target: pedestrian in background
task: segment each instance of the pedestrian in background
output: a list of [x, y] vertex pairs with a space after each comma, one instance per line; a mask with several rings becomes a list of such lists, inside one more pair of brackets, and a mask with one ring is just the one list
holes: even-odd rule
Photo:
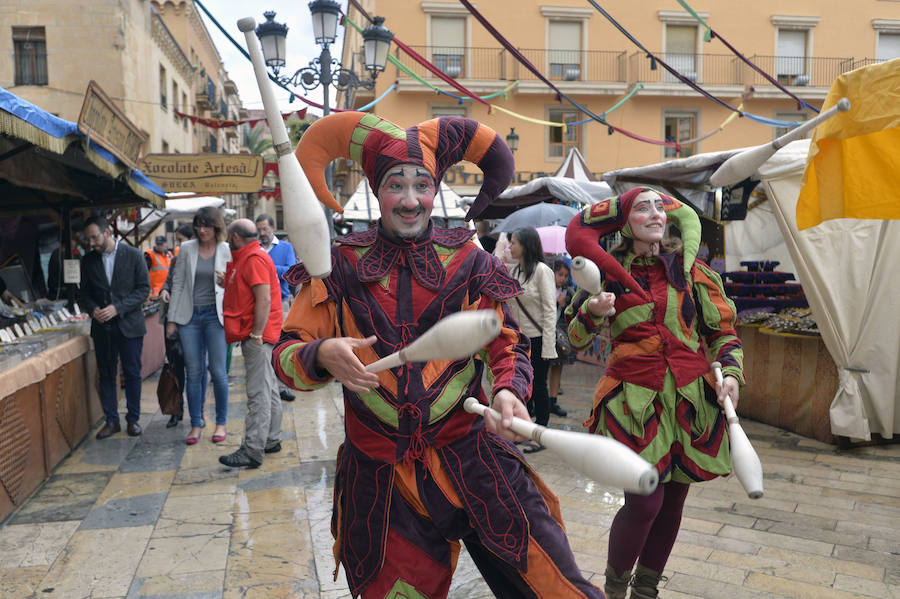
[[91, 333], [94, 343], [99, 379], [100, 397], [107, 423], [96, 435], [96, 439], [104, 439], [121, 430], [118, 411], [117, 364], [121, 358], [127, 409], [127, 433], [131, 436], [140, 436], [141, 356], [146, 327], [142, 307], [150, 291], [148, 272], [139, 250], [115, 239], [106, 218], [95, 216], [85, 222], [84, 235], [92, 250], [81, 262], [81, 306], [92, 318]]
[[155, 243], [153, 247], [144, 252], [144, 256], [149, 274], [151, 289], [151, 296], [158, 296], [168, 276], [173, 255], [168, 249], [168, 242], [165, 235], [158, 235], [155, 239]]
[[[297, 261], [294, 249], [289, 240], [279, 240], [275, 233], [275, 221], [269, 214], [261, 213], [254, 218], [259, 237], [260, 246], [267, 252], [274, 263], [280, 284], [280, 295], [282, 306], [282, 311], [284, 315], [288, 313], [292, 297], [290, 287], [284, 278], [285, 274]], [[288, 387], [279, 381], [280, 397], [283, 401], [294, 401], [295, 397]]]
[[229, 226], [227, 236], [233, 259], [228, 265], [224, 277], [224, 312], [226, 339], [229, 343], [240, 342], [245, 365], [246, 377], [247, 412], [244, 437], [240, 448], [231, 454], [220, 456], [219, 461], [226, 466], [256, 468], [260, 466], [266, 453], [274, 453], [281, 450], [282, 408], [278, 390], [278, 382], [271, 362], [273, 349], [280, 336], [283, 319], [279, 278], [270, 256], [260, 247], [256, 225], [248, 219], [238, 219]]
[[216, 282], [216, 272], [224, 273], [227, 264], [231, 259], [230, 249], [224, 241], [225, 229], [223, 217], [217, 208], [205, 207], [197, 211], [192, 222], [195, 238], [184, 242], [181, 246], [173, 279], [166, 334], [171, 337], [178, 332], [184, 354], [187, 397], [191, 421], [191, 430], [185, 441], [189, 446], [198, 443], [204, 423], [205, 388], [204, 383], [207, 367], [212, 379], [215, 401], [216, 427], [211, 441], [218, 443], [226, 441], [228, 386], [225, 364], [226, 358], [226, 346], [222, 310], [224, 291]]
[[[565, 309], [574, 296], [575, 291], [570, 281], [570, 263], [564, 257], [558, 257], [554, 259], [552, 267], [557, 294], [556, 301], [557, 318], [556, 323], [557, 328], [567, 332], [568, 324], [565, 318]], [[550, 402], [550, 413], [560, 417], [567, 417], [567, 411], [558, 405], [558, 395], [562, 393], [560, 385], [562, 372], [564, 364], [572, 364], [575, 360], [575, 351], [570, 351], [567, 356], [560, 356], [550, 363], [548, 374], [548, 390]]]
[[[530, 358], [534, 373], [533, 388], [529, 409], [537, 424], [547, 426], [550, 413], [550, 402], [547, 385], [547, 376], [550, 362], [557, 357], [555, 345], [556, 335], [556, 291], [553, 272], [543, 261], [543, 250], [539, 235], [534, 227], [525, 227], [513, 232], [510, 242], [510, 255], [516, 262], [509, 273], [522, 285], [523, 293], [508, 304], [524, 335], [529, 337], [531, 344]], [[523, 453], [533, 453], [543, 450], [543, 445], [530, 443], [523, 447]]]

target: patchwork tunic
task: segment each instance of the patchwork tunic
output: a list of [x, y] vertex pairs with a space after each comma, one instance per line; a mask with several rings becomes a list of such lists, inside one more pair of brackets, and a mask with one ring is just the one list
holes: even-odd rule
[[370, 363], [405, 346], [446, 315], [463, 310], [494, 309], [502, 319], [501, 334], [487, 346], [482, 359], [442, 360], [408, 364], [379, 373], [380, 386], [362, 394], [344, 388], [346, 438], [338, 455], [332, 524], [336, 559], [344, 565], [352, 594], [376, 597], [445, 597], [459, 550], [458, 540], [463, 539], [497, 597], [602, 597], [602, 593], [586, 582], [575, 564], [562, 527], [558, 501], [525, 462], [513, 444], [485, 429], [483, 418], [467, 413], [461, 405], [469, 395], [488, 403], [481, 384], [485, 361], [493, 372], [493, 393], [505, 388], [524, 400], [530, 395], [529, 340], [520, 333], [504, 302], [522, 291], [498, 260], [471, 243], [472, 230], [431, 228], [418, 240], [391, 240], [380, 228], [343, 237], [332, 251], [333, 271], [324, 280], [312, 280], [301, 263], [285, 275], [291, 285], [304, 284], [293, 304], [272, 359], [278, 377], [300, 391], [318, 389], [331, 381], [329, 373], [315, 369], [316, 350], [326, 337], [378, 337], [373, 346], [355, 350], [362, 363]]
[[[722, 364], [723, 375], [733, 375], [743, 384], [741, 344], [734, 327], [736, 314], [734, 304], [725, 296], [720, 276], [698, 259], [690, 271], [690, 286], [686, 280], [681, 255], [667, 254], [646, 258], [629, 254], [622, 264], [649, 296], [649, 300], [613, 281], [605, 283], [605, 290], [616, 294], [615, 315], [610, 318], [612, 349], [605, 374], [596, 387], [592, 412], [584, 424], [591, 431], [611, 437], [627, 445], [656, 467], [662, 482], [672, 481], [688, 483], [706, 480], [730, 473], [731, 462], [725, 417], [717, 403], [714, 380], [706, 353]], [[594, 317], [587, 309], [588, 294], [581, 290], [567, 308], [570, 340], [577, 351], [586, 348], [604, 323], [606, 317]]]

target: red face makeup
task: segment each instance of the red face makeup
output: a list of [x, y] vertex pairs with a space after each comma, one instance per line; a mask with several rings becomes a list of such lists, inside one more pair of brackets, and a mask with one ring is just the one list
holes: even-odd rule
[[420, 166], [405, 164], [390, 169], [381, 182], [377, 193], [382, 213], [382, 224], [386, 231], [402, 239], [410, 239], [421, 235], [427, 228], [433, 206], [436, 189], [435, 184], [430, 174]]
[[628, 217], [628, 224], [633, 236], [636, 241], [652, 244], [657, 243], [663, 239], [667, 219], [663, 201], [658, 194], [652, 191], [645, 191], [636, 196]]

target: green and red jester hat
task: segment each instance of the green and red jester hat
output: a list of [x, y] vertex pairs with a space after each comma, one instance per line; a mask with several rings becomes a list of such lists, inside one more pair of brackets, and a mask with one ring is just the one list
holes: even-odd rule
[[565, 239], [567, 252], [573, 257], [582, 256], [593, 261], [608, 279], [618, 281], [628, 290], [646, 296], [645, 292], [617, 260], [602, 248], [598, 240], [603, 236], [619, 230], [624, 237], [633, 238], [628, 222], [628, 217], [635, 199], [641, 192], [652, 191], [658, 194], [663, 201], [667, 222], [673, 223], [680, 231], [684, 249], [684, 271], [686, 279], [690, 281], [690, 272], [699, 249], [701, 234], [701, 225], [697, 213], [690, 207], [669, 196], [647, 187], [636, 187], [619, 196], [611, 197], [588, 207], [573, 217], [567, 228]]
[[327, 187], [324, 175], [325, 167], [333, 160], [340, 157], [351, 159], [358, 163], [366, 175], [370, 186], [376, 193], [383, 177], [389, 169], [400, 164], [412, 164], [424, 167], [438, 185], [447, 169], [461, 160], [466, 160], [478, 166], [484, 173], [482, 188], [466, 215], [466, 221], [475, 218], [513, 181], [514, 161], [512, 153], [505, 142], [494, 130], [472, 119], [460, 117], [441, 117], [404, 129], [380, 117], [367, 113], [348, 111], [329, 115], [317, 121], [307, 129], [294, 152], [320, 202], [338, 212], [343, 212]]

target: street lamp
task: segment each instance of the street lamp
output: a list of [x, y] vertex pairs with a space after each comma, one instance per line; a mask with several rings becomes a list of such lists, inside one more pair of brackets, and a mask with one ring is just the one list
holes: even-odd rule
[[[271, 70], [273, 78], [280, 86], [299, 86], [308, 92], [321, 85], [323, 89], [323, 117], [330, 113], [329, 100], [329, 89], [332, 84], [340, 92], [348, 94], [350, 90], [362, 87], [369, 90], [374, 89], [376, 75], [384, 70], [393, 34], [383, 26], [384, 17], [374, 17], [374, 23], [363, 31], [365, 62], [365, 67], [371, 74], [371, 79], [361, 80], [353, 70], [345, 69], [337, 59], [332, 58], [329, 47], [336, 39], [341, 10], [340, 5], [336, 0], [314, 0], [308, 4], [311, 13], [315, 39], [322, 49], [319, 57], [312, 60], [308, 66], [300, 68], [290, 76], [279, 74], [285, 64], [285, 43], [288, 27], [274, 20], [275, 11], [264, 11], [266, 21], [257, 26], [256, 34], [260, 41], [265, 61]], [[330, 164], [326, 170], [327, 187], [332, 188], [332, 168]], [[326, 208], [329, 229], [333, 236], [332, 213]]]
[[510, 133], [505, 138], [507, 144], [512, 152], [515, 152], [518, 148], [519, 139], [519, 135], [515, 133], [514, 127], [511, 127]]

